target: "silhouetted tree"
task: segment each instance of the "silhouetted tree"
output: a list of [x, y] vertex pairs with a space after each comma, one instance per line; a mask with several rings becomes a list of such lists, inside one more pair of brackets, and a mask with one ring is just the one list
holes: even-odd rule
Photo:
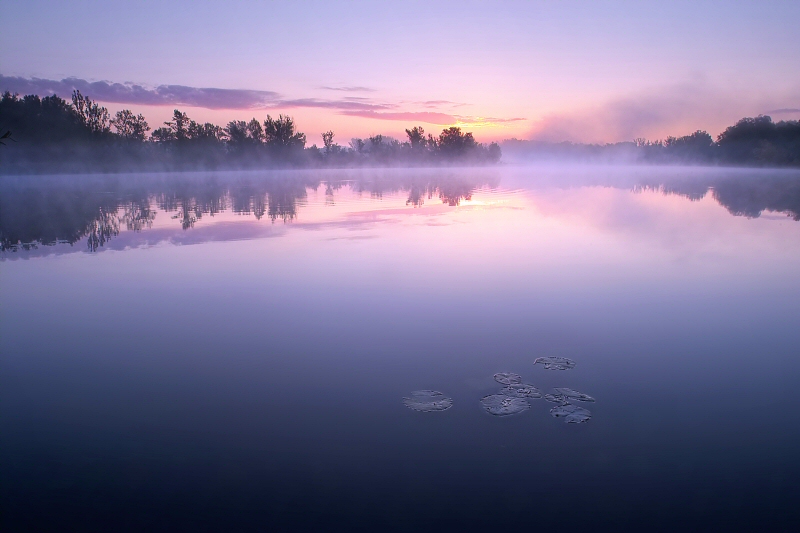
[[439, 136], [438, 145], [438, 149], [444, 156], [453, 158], [463, 155], [469, 152], [477, 146], [477, 144], [473, 137], [472, 133], [463, 134], [460, 127], [451, 127], [443, 130]]
[[244, 121], [230, 121], [225, 129], [228, 139], [229, 144], [233, 146], [241, 146], [249, 143], [250, 139], [247, 130], [247, 123]]
[[699, 130], [690, 135], [679, 137], [668, 136], [664, 141], [663, 146], [667, 157], [691, 162], [710, 161], [714, 155], [714, 142], [712, 137], [705, 131]]
[[115, 118], [110, 121], [119, 136], [125, 139], [133, 141], [144, 141], [147, 132], [151, 130], [143, 114], [135, 115], [128, 109], [116, 112]]
[[192, 121], [188, 118], [187, 114], [176, 109], [173, 114], [173, 119], [164, 123], [173, 133], [175, 139], [178, 141], [186, 140], [189, 136], [189, 127]]
[[209, 142], [213, 143], [223, 141], [225, 138], [225, 131], [221, 127], [211, 123], [207, 123], [201, 124], [194, 121], [190, 121], [187, 136], [189, 140], [203, 142]]
[[365, 147], [365, 143], [363, 139], [357, 138], [352, 138], [349, 144], [350, 148], [353, 152], [358, 154], [362, 154]]
[[774, 124], [770, 116], [759, 116], [754, 118], [743, 118], [718, 136], [717, 142], [725, 160], [740, 163], [792, 165], [800, 165], [800, 121], [781, 121]]
[[13, 131], [16, 138], [26, 149], [31, 149], [36, 146], [47, 145], [54, 143], [71, 143], [88, 138], [91, 134], [89, 129], [79, 117], [76, 111], [68, 102], [55, 95], [42, 98], [36, 95], [28, 95], [21, 98], [18, 95], [5, 91], [0, 99], [0, 119], [7, 130]]
[[72, 100], [73, 106], [79, 118], [89, 129], [93, 134], [104, 134], [110, 132], [111, 122], [108, 110], [90, 99], [90, 98], [83, 96], [79, 90], [73, 91]]
[[335, 135], [334, 132], [329, 130], [329, 131], [325, 132], [321, 134], [325, 148], [326, 153], [329, 154], [331, 153], [334, 144], [333, 139]]
[[266, 144], [271, 147], [281, 150], [296, 149], [301, 149], [305, 146], [306, 140], [305, 134], [297, 132], [292, 117], [281, 115], [275, 120], [268, 114], [264, 123], [264, 136]]
[[408, 137], [411, 148], [416, 151], [420, 151], [426, 147], [426, 141], [424, 129], [418, 126], [411, 129], [406, 129], [405, 131]]
[[487, 151], [487, 158], [488, 162], [493, 163], [498, 163], [502, 157], [502, 153], [501, 148], [495, 141], [489, 144]]
[[153, 131], [152, 138], [155, 142], [164, 143], [186, 141], [189, 137], [189, 128], [191, 121], [186, 113], [180, 111], [175, 109], [173, 113], [173, 117], [171, 121], [164, 122], [164, 126]]

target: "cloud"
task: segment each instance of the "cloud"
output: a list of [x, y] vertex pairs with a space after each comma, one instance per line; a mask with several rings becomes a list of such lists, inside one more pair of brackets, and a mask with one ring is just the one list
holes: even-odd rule
[[346, 86], [342, 87], [322, 86], [321, 89], [333, 91], [354, 92], [375, 92], [376, 89], [360, 86]]
[[113, 83], [104, 81], [92, 82], [72, 77], [58, 81], [38, 78], [30, 78], [12, 77], [0, 75], [0, 90], [26, 94], [58, 94], [64, 97], [69, 97], [75, 89], [96, 100], [104, 102], [149, 105], [180, 105], [213, 109], [246, 109], [267, 107], [279, 99], [278, 93], [267, 91], [208, 88], [197, 88], [179, 85], [162, 85], [152, 88], [130, 83]]
[[371, 110], [356, 110], [352, 111], [345, 111], [341, 114], [383, 120], [418, 122], [440, 125], [450, 125], [448, 124], [483, 126], [496, 125], [525, 120], [525, 118], [507, 118], [485, 117], [455, 115], [438, 112], [382, 112]]
[[354, 111], [385, 110], [395, 108], [395, 105], [386, 103], [372, 103], [367, 99], [359, 97], [347, 97], [341, 100], [327, 100], [311, 98], [293, 99], [285, 99], [278, 93], [271, 91], [236, 89], [200, 88], [178, 85], [161, 85], [154, 88], [147, 88], [141, 85], [130, 83], [114, 83], [105, 81], [93, 82], [73, 77], [57, 80], [15, 77], [0, 75], [0, 90], [24, 94], [34, 94], [43, 95], [58, 94], [64, 97], [69, 97], [75, 89], [95, 100], [102, 102], [126, 104], [155, 105], [176, 105], [214, 109], [262, 109], [299, 107], [310, 108], [322, 108], [346, 111]]
[[[37, 78], [26, 78], [0, 75], [0, 90], [24, 94], [50, 95], [55, 93], [68, 98], [75, 89], [95, 100], [107, 103], [195, 107], [211, 109], [267, 109], [300, 108], [330, 109], [345, 115], [381, 120], [414, 121], [441, 125], [446, 124], [466, 124], [481, 126], [524, 120], [520, 118], [491, 118], [454, 115], [435, 111], [411, 112], [398, 111], [399, 104], [375, 101], [368, 98], [349, 96], [339, 99], [298, 98], [289, 100], [276, 92], [238, 89], [200, 88], [177, 85], [162, 85], [152, 88], [132, 83], [116, 83], [104, 81], [93, 82], [73, 77], [57, 80]], [[430, 109], [440, 105], [453, 103], [445, 100], [431, 100], [419, 103]], [[372, 90], [362, 87], [347, 87], [333, 88], [325, 87], [332, 90]]]
[[800, 108], [779, 108], [781, 109], [776, 109], [769, 111], [765, 112], [768, 114], [781, 114], [796, 113], [800, 113]]
[[290, 107], [321, 108], [339, 110], [343, 111], [348, 115], [350, 111], [369, 112], [374, 112], [377, 110], [382, 110], [395, 108], [396, 106], [392, 104], [380, 103], [369, 103], [359, 100], [355, 101], [351, 99], [339, 100], [325, 100], [310, 98], [297, 99], [276, 100], [266, 107]]
[[535, 123], [529, 135], [530, 139], [554, 142], [568, 141], [577, 142], [607, 142], [630, 141], [638, 137], [662, 138], [668, 135], [683, 135], [699, 129], [707, 130], [714, 135], [744, 116], [754, 116], [782, 99], [775, 95], [767, 98], [748, 94], [740, 94], [728, 89], [714, 86], [701, 79], [639, 92], [609, 101], [596, 107], [547, 115]]
[[355, 116], [382, 120], [405, 121], [412, 121], [443, 125], [444, 124], [452, 124], [458, 121], [456, 117], [449, 114], [437, 112], [379, 112], [372, 110], [353, 110], [351, 111], [344, 111], [343, 114], [350, 116]]

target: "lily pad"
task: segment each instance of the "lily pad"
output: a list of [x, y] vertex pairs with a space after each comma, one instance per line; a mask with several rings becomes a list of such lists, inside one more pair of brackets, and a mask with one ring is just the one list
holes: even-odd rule
[[452, 399], [443, 395], [440, 391], [421, 390], [410, 393], [410, 397], [404, 397], [403, 402], [407, 407], [416, 411], [426, 412], [441, 411], [448, 409], [453, 405]]
[[510, 384], [503, 388], [500, 392], [508, 396], [523, 398], [541, 398], [542, 396], [541, 391], [537, 388], [528, 384]]
[[505, 385], [520, 384], [522, 383], [522, 377], [516, 373], [503, 372], [494, 374], [494, 379], [498, 382]]
[[571, 404], [564, 404], [552, 408], [550, 412], [553, 417], [560, 418], [564, 418], [566, 423], [583, 423], [591, 419], [591, 412], [584, 408]]
[[562, 395], [558, 394], [549, 393], [544, 395], [544, 399], [549, 402], [561, 404], [565, 404], [569, 402], [566, 397]]
[[570, 400], [575, 400], [585, 402], [595, 402], [594, 398], [584, 393], [568, 388], [555, 388], [556, 393], [565, 397]]
[[503, 394], [494, 394], [485, 397], [481, 400], [481, 404], [486, 411], [495, 416], [506, 416], [520, 413], [528, 409], [530, 405], [526, 399], [522, 398], [514, 397]]
[[555, 388], [552, 393], [545, 394], [544, 398], [548, 401], [555, 403], [567, 404], [571, 401], [594, 402], [594, 398], [584, 393], [568, 388]]
[[534, 362], [534, 364], [540, 364], [544, 365], [544, 368], [550, 370], [565, 370], [574, 368], [576, 365], [576, 361], [563, 357], [539, 357]]

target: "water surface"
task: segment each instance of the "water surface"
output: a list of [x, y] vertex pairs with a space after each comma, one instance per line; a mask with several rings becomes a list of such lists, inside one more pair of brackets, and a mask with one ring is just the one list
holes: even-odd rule
[[[800, 517], [799, 395], [800, 292], [800, 173], [727, 169], [580, 167], [5, 177], [0, 180], [0, 381], [0, 493], [4, 530], [237, 530], [494, 531], [528, 524], [570, 530], [751, 529], [789, 531]], [[488, 415], [479, 400], [503, 388], [492, 376], [512, 371], [545, 393], [562, 386], [591, 395], [591, 420], [571, 425], [549, 415], [555, 404], [533, 397], [526, 411], [502, 418]], [[454, 404], [440, 413], [408, 410], [402, 399], [417, 390], [442, 391]], [[568, 357], [576, 368], [560, 371], [533, 364], [537, 357]]]

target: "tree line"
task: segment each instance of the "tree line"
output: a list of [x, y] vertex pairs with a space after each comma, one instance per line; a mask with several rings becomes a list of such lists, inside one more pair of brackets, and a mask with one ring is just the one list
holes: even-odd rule
[[670, 136], [662, 140], [650, 141], [641, 137], [632, 141], [601, 145], [564, 142], [558, 143], [535, 141], [508, 140], [503, 142], [503, 151], [513, 159], [530, 160], [575, 160], [612, 163], [617, 162], [633, 163], [731, 165], [754, 166], [800, 166], [800, 121], [793, 120], [773, 122], [770, 116], [762, 115], [754, 118], [744, 118], [724, 130], [715, 140], [708, 132], [699, 130], [689, 135], [678, 137]]
[[[491, 164], [500, 161], [501, 147], [495, 143], [487, 145], [477, 142], [472, 134], [455, 127], [446, 128], [438, 135], [427, 134], [421, 126], [406, 129], [403, 141], [380, 135], [352, 139], [340, 145], [333, 130], [321, 133], [324, 144], [307, 146], [307, 139], [290, 116], [267, 116], [265, 120], [231, 121], [224, 127], [192, 120], [185, 112], [175, 110], [170, 120], [153, 130], [143, 115], [126, 109], [111, 115], [107, 109], [76, 90], [70, 103], [57, 96], [18, 95], [5, 92], [0, 99], [0, 145], [0, 173], [144, 170], [175, 170], [233, 168], [379, 166], [465, 164]], [[514, 160], [561, 159], [600, 162], [627, 162], [762, 166], [800, 166], [800, 121], [792, 120], [774, 122], [769, 115], [740, 119], [714, 139], [709, 133], [699, 130], [689, 135], [653, 141], [641, 138], [630, 141], [603, 145], [511, 140], [504, 141], [501, 148]]]
[[267, 114], [266, 120], [231, 121], [224, 127], [210, 123], [198, 123], [181, 110], [175, 109], [170, 120], [153, 130], [143, 115], [126, 109], [111, 115], [108, 110], [78, 91], [74, 91], [70, 103], [57, 96], [18, 95], [5, 92], [0, 99], [0, 125], [17, 144], [0, 152], [5, 172], [90, 170], [111, 171], [122, 169], [137, 170], [168, 170], [230, 168], [259, 168], [275, 166], [312, 167], [340, 167], [370, 165], [387, 165], [494, 164], [502, 157], [500, 147], [495, 142], [488, 145], [477, 142], [472, 134], [455, 127], [446, 128], [437, 136], [427, 133], [419, 126], [405, 130], [407, 140], [401, 141], [381, 135], [352, 139], [344, 146], [337, 144], [333, 130], [322, 133], [323, 146], [307, 145], [306, 135], [298, 130], [293, 118], [282, 114], [275, 118]]

